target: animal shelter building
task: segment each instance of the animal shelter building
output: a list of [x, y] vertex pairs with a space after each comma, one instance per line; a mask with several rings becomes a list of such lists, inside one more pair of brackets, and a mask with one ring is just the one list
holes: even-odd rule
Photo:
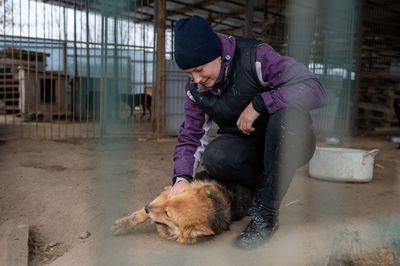
[[[385, 265], [400, 265], [400, 0], [78, 0], [0, 0], [0, 265], [58, 265]], [[183, 245], [161, 238], [155, 227], [166, 228], [166, 224], [144, 213], [156, 195], [167, 195], [174, 170], [174, 151], [177, 146], [180, 127], [185, 118], [186, 86], [189, 76], [177, 66], [174, 56], [174, 31], [179, 20], [195, 15], [205, 18], [215, 32], [237, 38], [253, 38], [268, 44], [281, 55], [293, 57], [319, 78], [327, 93], [327, 103], [321, 108], [310, 112], [317, 147], [308, 144], [311, 160], [295, 170], [294, 177], [280, 207], [279, 230], [267, 245], [251, 251], [242, 251], [232, 244], [251, 218], [247, 216], [233, 223], [224, 216], [219, 217], [231, 230], [195, 245]], [[123, 237], [112, 237], [113, 222], [135, 210], [140, 210], [144, 219], [152, 218], [152, 223], [143, 223], [130, 234]], [[228, 189], [224, 193], [232, 199], [220, 198], [221, 191], [198, 186], [196, 194], [202, 203], [212, 198], [237, 204]], [[196, 229], [201, 236], [213, 221], [204, 218], [199, 227], [183, 226], [184, 230]], [[232, 208], [218, 204], [208, 207], [210, 215], [218, 216], [219, 210], [232, 212]], [[119, 223], [121, 232], [138, 221], [133, 214]], [[229, 148], [224, 157], [234, 163], [241, 151]], [[193, 214], [207, 209], [190, 201], [191, 206], [180, 204]], [[285, 150], [291, 132], [287, 127], [288, 136], [275, 141]], [[210, 131], [210, 142], [218, 135], [218, 127], [214, 122]], [[199, 172], [205, 168], [200, 153], [195, 153]], [[165, 218], [176, 214], [166, 208], [159, 213]], [[211, 161], [215, 168], [220, 167], [219, 158]], [[288, 153], [296, 156], [302, 153], [295, 148]], [[245, 214], [249, 211], [247, 205], [240, 210]], [[245, 201], [249, 203], [252, 195], [248, 193]], [[200, 141], [203, 149], [206, 142], [203, 137]], [[193, 221], [202, 220], [196, 215]]]
[[[382, 3], [378, 0], [326, 1], [236, 1], [118, 1], [114, 2], [78, 1], [44, 1], [10, 0], [4, 1], [0, 45], [0, 126], [5, 134], [23, 137], [42, 137], [34, 127], [55, 128], [44, 135], [51, 138], [100, 137], [109, 135], [138, 136], [142, 135], [163, 136], [176, 136], [180, 124], [183, 120], [184, 87], [187, 77], [175, 64], [173, 56], [173, 29], [177, 20], [196, 14], [207, 18], [213, 28], [217, 32], [238, 37], [252, 37], [266, 42], [281, 54], [291, 56], [305, 65], [320, 78], [328, 92], [328, 103], [321, 109], [312, 112], [315, 129], [322, 136], [347, 136], [379, 131], [389, 132], [398, 128], [399, 123], [393, 107], [395, 101], [400, 99], [400, 55], [398, 45], [398, 1], [389, 0]], [[17, 131], [20, 127], [12, 125], [23, 125], [24, 131]]]

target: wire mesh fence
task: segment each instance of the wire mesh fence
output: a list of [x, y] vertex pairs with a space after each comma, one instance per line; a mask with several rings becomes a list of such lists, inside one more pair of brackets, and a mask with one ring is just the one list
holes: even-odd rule
[[154, 41], [152, 20], [145, 17], [133, 16], [137, 2], [127, 1], [89, 1], [47, 1], [7, 0], [1, 1], [0, 56], [0, 124], [3, 135], [10, 137], [49, 138], [85, 138], [105, 136], [109, 134], [133, 134], [150, 131], [151, 103], [153, 84]]
[[[156, 33], [156, 2], [148, 0], [135, 1], [127, 0], [108, 1], [102, 0], [50, 0], [46, 1], [32, 0], [0, 0], [0, 124], [2, 135], [10, 137], [49, 138], [84, 138], [120, 135], [148, 134], [154, 130], [154, 117], [166, 115], [157, 108], [161, 101], [169, 101], [155, 85]], [[294, 1], [255, 1], [252, 25], [252, 37], [265, 41], [282, 54], [292, 56], [306, 65], [321, 79], [328, 91], [329, 101], [325, 107], [312, 113], [316, 130], [322, 134], [331, 134], [347, 135], [351, 133], [354, 120], [354, 98], [358, 17], [358, 1], [316, 1], [312, 0]], [[165, 60], [173, 60], [173, 27], [177, 19], [195, 14], [207, 17], [215, 31], [241, 37], [244, 33], [245, 15], [243, 9], [245, 4], [239, 1], [214, 1], [205, 5], [192, 1], [166, 1]]]

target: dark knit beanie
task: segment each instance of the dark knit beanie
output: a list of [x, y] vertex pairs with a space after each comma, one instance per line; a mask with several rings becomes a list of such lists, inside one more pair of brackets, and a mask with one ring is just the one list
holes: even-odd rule
[[174, 54], [176, 63], [178, 67], [184, 70], [200, 66], [210, 62], [222, 54], [222, 48], [221, 43], [216, 33], [212, 29], [209, 24], [204, 18], [197, 16], [193, 16], [191, 17], [178, 20], [175, 26], [174, 35], [175, 33], [175, 49]]

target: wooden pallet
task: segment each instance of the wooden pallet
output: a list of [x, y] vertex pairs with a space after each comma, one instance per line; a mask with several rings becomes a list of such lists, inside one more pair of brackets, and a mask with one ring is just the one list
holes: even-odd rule
[[359, 102], [358, 123], [361, 130], [373, 130], [379, 128], [392, 128], [398, 126], [397, 118], [393, 109], [393, 103], [395, 99], [400, 100], [400, 77], [396, 77], [388, 74], [388, 73], [376, 71], [375, 73], [369, 72], [363, 73], [360, 86], [359, 97]]
[[[15, 114], [20, 112], [19, 107], [19, 102], [20, 98], [19, 91], [19, 80], [14, 78], [16, 73], [6, 72], [0, 74], [0, 100], [2, 103], [0, 109], [3, 113], [11, 114]], [[11, 71], [11, 68], [8, 70]]]

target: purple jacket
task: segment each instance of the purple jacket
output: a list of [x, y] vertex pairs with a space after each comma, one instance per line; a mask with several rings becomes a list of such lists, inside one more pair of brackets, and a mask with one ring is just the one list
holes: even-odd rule
[[[282, 108], [289, 106], [308, 111], [319, 108], [325, 104], [327, 96], [324, 88], [318, 78], [312, 73], [302, 64], [287, 56], [282, 56], [267, 44], [264, 44], [257, 47], [255, 65], [258, 78], [261, 84], [274, 89], [261, 93], [262, 98], [269, 113], [273, 113]], [[189, 176], [194, 177], [205, 147], [208, 143], [208, 135], [211, 124], [209, 117], [196, 103], [188, 90], [188, 84], [186, 84], [185, 89], [187, 97], [184, 105], [185, 119], [179, 130], [178, 143], [175, 148], [173, 159], [174, 159], [174, 169], [173, 178], [181, 176]], [[231, 63], [235, 50], [236, 41], [234, 37], [218, 34], [222, 45], [222, 58], [224, 58], [218, 78], [215, 84], [220, 85], [226, 74], [226, 68]], [[220, 95], [221, 91], [217, 85], [207, 89], [216, 95]]]

